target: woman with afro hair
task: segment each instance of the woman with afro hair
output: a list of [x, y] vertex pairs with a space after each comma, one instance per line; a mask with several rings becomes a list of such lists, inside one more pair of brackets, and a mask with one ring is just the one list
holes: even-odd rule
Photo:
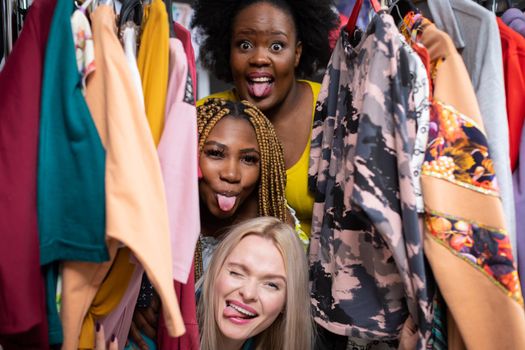
[[287, 177], [286, 198], [289, 205], [296, 210], [304, 231], [309, 235], [314, 199], [307, 186], [310, 143], [310, 137], [315, 106], [320, 87], [318, 83], [303, 79], [311, 76], [326, 66], [330, 57], [329, 33], [338, 27], [338, 17], [331, 0], [196, 0], [194, 4], [194, 14], [192, 25], [201, 35], [200, 57], [202, 65], [218, 78], [234, 85], [233, 89], [212, 95], [199, 101], [198, 106], [211, 97], [232, 100], [247, 100], [262, 110], [272, 123], [283, 146]]

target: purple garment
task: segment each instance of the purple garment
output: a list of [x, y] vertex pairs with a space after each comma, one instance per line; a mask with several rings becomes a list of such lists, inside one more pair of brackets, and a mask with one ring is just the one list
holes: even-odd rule
[[517, 247], [518, 253], [517, 262], [518, 260], [518, 273], [520, 276], [521, 286], [522, 292], [525, 291], [525, 216], [523, 215], [525, 212], [525, 124], [522, 130], [518, 166], [513, 175], [513, 179], [515, 202], [516, 224]]
[[520, 34], [525, 37], [525, 14], [516, 8], [511, 8], [504, 12], [501, 18], [508, 26]]
[[128, 336], [129, 331], [131, 324], [136, 302], [140, 291], [142, 277], [144, 270], [140, 263], [132, 253], [130, 256], [130, 262], [134, 264], [135, 268], [128, 285], [126, 292], [118, 305], [102, 322], [105, 332], [106, 341], [110, 341], [111, 335], [115, 335], [118, 341], [119, 349], [124, 349]]

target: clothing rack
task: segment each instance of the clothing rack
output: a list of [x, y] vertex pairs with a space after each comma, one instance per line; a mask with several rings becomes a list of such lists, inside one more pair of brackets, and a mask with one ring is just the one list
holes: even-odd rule
[[0, 62], [2, 62], [9, 54], [12, 50], [14, 44], [22, 28], [25, 17], [33, 0], [1, 0], [0, 9], [0, 18], [1, 24], [0, 29], [1, 33], [0, 38]]

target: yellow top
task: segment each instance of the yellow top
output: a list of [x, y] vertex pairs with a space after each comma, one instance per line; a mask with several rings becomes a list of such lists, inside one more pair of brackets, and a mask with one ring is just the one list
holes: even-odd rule
[[144, 100], [147, 118], [156, 147], [159, 143], [164, 125], [166, 97], [167, 96], [169, 63], [169, 36], [168, 15], [164, 3], [160, 0], [153, 0], [151, 5], [145, 6], [143, 18], [143, 31], [140, 39], [141, 41], [137, 62], [141, 78], [144, 95]]
[[128, 248], [121, 248], [118, 252], [110, 272], [100, 287], [95, 296], [83, 321], [78, 346], [79, 349], [93, 349], [95, 345], [95, 321], [103, 318], [108, 315], [118, 306], [128, 287], [130, 280], [136, 266], [130, 262], [130, 252]]
[[[310, 136], [307, 144], [299, 160], [293, 166], [286, 170], [287, 175], [286, 196], [288, 205], [294, 209], [301, 224], [303, 231], [310, 237], [312, 214], [314, 201], [314, 197], [308, 190], [308, 174], [310, 147]], [[239, 97], [234, 90], [229, 90], [213, 94], [202, 99], [197, 102], [197, 106], [202, 105], [208, 98], [220, 98], [232, 101], [238, 101]], [[317, 99], [321, 87], [318, 83], [306, 80], [299, 80], [308, 84], [311, 88], [313, 97], [312, 114], [312, 121], [314, 116]]]

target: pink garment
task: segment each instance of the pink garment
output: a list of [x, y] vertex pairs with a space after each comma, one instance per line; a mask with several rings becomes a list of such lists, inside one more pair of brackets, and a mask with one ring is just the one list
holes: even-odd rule
[[[115, 15], [111, 6], [99, 5], [91, 17], [94, 37], [97, 69], [88, 81], [86, 99], [106, 152], [106, 234], [111, 254], [112, 242], [121, 242], [129, 248], [141, 263], [161, 300], [168, 329], [172, 336], [181, 336], [185, 330], [184, 325], [173, 286], [168, 214], [164, 191], [161, 170], [145, 114], [141, 107], [126, 58], [115, 32]], [[94, 296], [91, 291], [94, 281], [85, 278], [92, 273], [92, 268], [86, 263], [67, 262], [64, 266], [63, 275], [63, 308], [61, 312], [64, 329], [64, 340], [63, 349], [76, 349], [81, 323]], [[68, 310], [65, 310], [66, 292], [68, 292]], [[72, 272], [70, 278], [66, 282], [66, 270]]]
[[132, 320], [136, 302], [140, 291], [142, 277], [144, 272], [144, 269], [133, 255], [130, 256], [130, 261], [136, 265], [134, 272], [129, 282], [128, 287], [118, 306], [101, 322], [105, 331], [106, 341], [110, 341], [112, 334], [116, 336], [118, 341], [119, 349], [124, 349], [127, 339]]
[[180, 39], [170, 38], [170, 72], [164, 129], [158, 148], [168, 208], [171, 240], [173, 279], [186, 284], [193, 258], [193, 254], [200, 230], [197, 163], [198, 155], [198, 147], [196, 113], [195, 106], [184, 102], [184, 96], [188, 79], [187, 59]]
[[[196, 102], [197, 81], [196, 72], [196, 67], [195, 56], [191, 40], [191, 34], [189, 30], [188, 30], [182, 25], [177, 22], [174, 22], [174, 28], [176, 36], [182, 43], [187, 57], [188, 67], [193, 85], [193, 97]], [[191, 103], [194, 104], [195, 102]]]

